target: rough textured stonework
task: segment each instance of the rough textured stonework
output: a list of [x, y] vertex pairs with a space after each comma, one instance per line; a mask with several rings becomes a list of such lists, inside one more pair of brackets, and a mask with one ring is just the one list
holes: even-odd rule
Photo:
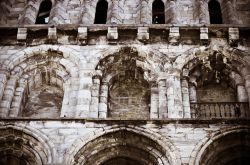
[[250, 161], [250, 111], [249, 107], [250, 93], [250, 0], [50, 0], [1, 0], [0, 5], [0, 164], [9, 165], [175, 165], [248, 165]]

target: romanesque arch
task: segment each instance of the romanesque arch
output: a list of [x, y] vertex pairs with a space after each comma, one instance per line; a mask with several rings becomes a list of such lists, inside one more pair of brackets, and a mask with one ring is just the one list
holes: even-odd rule
[[39, 165], [52, 163], [56, 160], [55, 153], [55, 149], [53, 145], [47, 138], [47, 137], [36, 130], [31, 128], [26, 128], [15, 125], [8, 125], [6, 126], [0, 126], [0, 163], [3, 164], [18, 164], [26, 165], [35, 164]]
[[192, 151], [194, 152], [190, 155], [194, 155], [195, 156], [190, 159], [189, 164], [200, 165], [200, 164], [205, 165], [218, 164], [222, 165], [229, 164], [240, 164], [244, 165], [249, 163], [250, 157], [249, 158], [250, 152], [250, 146], [249, 142], [250, 128], [246, 126], [238, 126], [240, 127], [230, 128], [226, 128], [214, 133], [211, 138], [207, 137], [197, 144], [197, 147]]
[[[133, 83], [129, 80], [131, 85], [141, 84], [141, 86], [135, 90], [133, 92], [139, 89], [143, 92], [138, 92], [146, 97], [140, 97], [140, 102], [144, 102], [138, 106], [140, 109], [140, 105], [147, 107], [147, 104], [142, 100], [147, 100], [147, 98], [150, 98], [148, 104], [150, 104], [147, 109], [150, 113], [150, 118], [166, 118], [167, 116], [166, 89], [164, 77], [164, 64], [169, 64], [169, 59], [163, 54], [156, 50], [146, 49], [142, 49], [145, 47], [118, 47], [115, 49], [111, 49], [104, 52], [100, 58], [100, 61], [96, 61], [96, 69], [93, 75], [92, 98], [90, 108], [90, 117], [97, 118], [104, 118], [108, 117], [109, 96], [110, 92], [109, 87], [114, 87], [111, 83], [117, 82], [117, 78], [121, 78], [125, 76], [127, 68], [134, 71], [127, 71], [127, 75], [128, 73], [133, 77], [133, 81], [138, 81]], [[120, 116], [118, 117], [138, 118], [139, 111], [133, 111], [137, 113], [127, 116]], [[142, 114], [141, 118], [146, 118]], [[162, 77], [158, 78], [160, 74]], [[130, 89], [136, 89], [134, 87]], [[141, 106], [141, 110], [143, 107]], [[149, 95], [150, 97], [146, 96]]]
[[[193, 50], [194, 52], [188, 55], [185, 60], [189, 62], [184, 62], [182, 57], [177, 58], [175, 63], [175, 67], [182, 69], [182, 84], [183, 98], [184, 107], [184, 111], [189, 111], [189, 106], [191, 109], [191, 117], [209, 117], [207, 118], [216, 117], [245, 117], [249, 115], [249, 107], [248, 103], [249, 99], [248, 82], [247, 78], [248, 70], [245, 66], [246, 66], [246, 62], [244, 59], [244, 54], [240, 55], [240, 56], [236, 53], [227, 48], [214, 50], [214, 49], [210, 47], [203, 50], [199, 49]], [[203, 112], [199, 111], [203, 108]], [[217, 104], [218, 100], [220, 103]]]
[[84, 137], [75, 142], [76, 145], [73, 144], [69, 151], [67, 151], [65, 162], [68, 164], [103, 164], [107, 165], [118, 161], [122, 164], [136, 163], [141, 165], [148, 164], [169, 164], [180, 165], [180, 157], [178, 149], [167, 139], [164, 138], [160, 135], [147, 129], [136, 127], [132, 128], [128, 127], [113, 127], [111, 128], [104, 128], [104, 130], [98, 130], [94, 131], [94, 135]]
[[40, 117], [52, 117], [52, 118], [61, 116], [64, 112], [61, 112], [63, 100], [65, 93], [69, 94], [70, 90], [67, 86], [71, 84], [71, 78], [78, 78], [78, 67], [74, 60], [76, 60], [77, 56], [67, 54], [67, 52], [62, 52], [57, 49], [53, 50], [53, 47], [47, 47], [37, 46], [39, 47], [28, 48], [23, 52], [14, 55], [3, 62], [2, 70], [10, 71], [8, 76], [7, 72], [2, 72], [4, 77], [5, 84], [2, 88], [2, 97], [1, 112], [2, 116], [6, 116], [15, 117], [19, 116]]
[[[107, 116], [110, 117], [133, 118], [149, 118], [149, 106], [150, 101], [149, 84], [144, 77], [144, 71], [137, 63], [144, 60], [138, 56], [138, 52], [137, 52], [130, 48], [123, 48], [116, 54], [108, 56], [100, 61], [96, 69], [102, 72], [100, 100], [100, 106], [104, 106], [104, 99], [107, 99]], [[106, 89], [106, 95], [105, 97], [103, 89]], [[99, 113], [103, 112], [101, 109]]]

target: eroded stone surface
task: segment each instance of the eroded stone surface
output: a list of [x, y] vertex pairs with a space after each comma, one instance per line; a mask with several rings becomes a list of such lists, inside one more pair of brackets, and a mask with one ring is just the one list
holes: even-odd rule
[[47, 85], [37, 88], [33, 89], [30, 93], [27, 99], [27, 101], [23, 111], [22, 116], [27, 117], [38, 117], [45, 118], [49, 117], [51, 118], [55, 118], [60, 116], [60, 112], [62, 104], [63, 95], [63, 91], [59, 89], [57, 87], [49, 86], [45, 86]]

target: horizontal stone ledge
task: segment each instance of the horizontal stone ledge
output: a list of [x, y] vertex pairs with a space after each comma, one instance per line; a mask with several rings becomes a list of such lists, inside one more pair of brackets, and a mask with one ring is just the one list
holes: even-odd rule
[[203, 27], [207, 27], [212, 29], [215, 28], [222, 28], [222, 29], [231, 27], [233, 28], [246, 29], [250, 29], [250, 24], [243, 25], [227, 24], [180, 24], [93, 24], [89, 25], [81, 24], [61, 24], [54, 26], [56, 25], [46, 24], [36, 24], [32, 25], [21, 25], [23, 26], [17, 25], [0, 25], [0, 29], [12, 29], [25, 28], [37, 30], [40, 29], [47, 29], [50, 27], [55, 27], [58, 29], [69, 30], [73, 30], [73, 29], [77, 30], [79, 26], [80, 27], [87, 27], [89, 31], [93, 30], [94, 31], [99, 29], [100, 30], [108, 30], [108, 27], [116, 27], [119, 29], [136, 29], [139, 27], [146, 27], [156, 29], [163, 29], [161, 28], [169, 29], [172, 27], [178, 27], [182, 29], [198, 29]]
[[31, 122], [36, 121], [49, 122], [53, 121], [68, 122], [72, 122], [89, 123], [89, 122], [93, 123], [110, 124], [108, 123], [117, 124], [133, 124], [137, 125], [144, 124], [241, 124], [245, 125], [245, 124], [249, 125], [250, 123], [250, 118], [237, 118], [225, 119], [227, 118], [221, 119], [183, 119], [185, 118], [177, 119], [174, 118], [170, 119], [171, 118], [165, 119], [114, 119], [108, 118], [104, 119], [82, 118], [69, 118], [65, 117], [59, 118], [30, 118], [26, 117], [10, 118], [6, 117], [8, 118], [0, 118], [0, 122], [8, 122], [12, 123], [19, 122]]

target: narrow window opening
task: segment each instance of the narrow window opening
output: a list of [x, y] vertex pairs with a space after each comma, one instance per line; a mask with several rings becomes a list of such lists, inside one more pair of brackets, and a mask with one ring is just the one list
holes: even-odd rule
[[164, 3], [160, 0], [156, 0], [153, 2], [152, 11], [153, 11], [152, 20], [153, 24], [165, 24], [165, 8]]
[[209, 7], [210, 23], [213, 24], [222, 24], [222, 19], [221, 8], [219, 2], [218, 2], [215, 0], [211, 0], [208, 5]]
[[95, 19], [94, 24], [106, 24], [107, 18], [107, 16], [108, 4], [106, 0], [101, 0], [97, 3], [96, 10]]
[[36, 24], [48, 24], [50, 12], [52, 7], [52, 2], [49, 0], [44, 0], [41, 4], [39, 10], [36, 21]]

